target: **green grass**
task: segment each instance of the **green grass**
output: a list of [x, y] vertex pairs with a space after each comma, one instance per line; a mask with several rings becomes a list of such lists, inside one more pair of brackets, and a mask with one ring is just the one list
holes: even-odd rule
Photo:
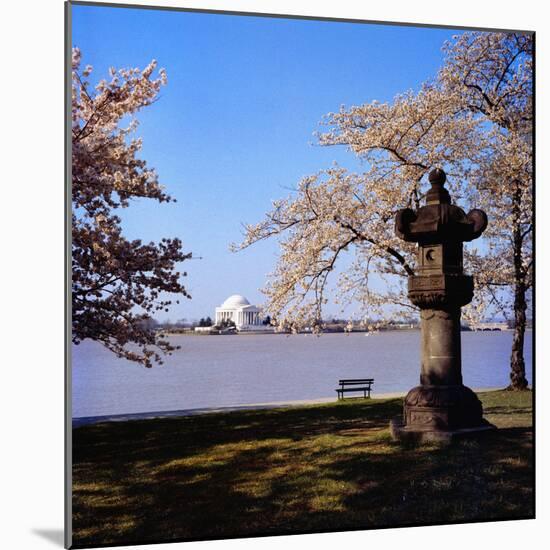
[[73, 539], [76, 546], [182, 539], [196, 539], [368, 528], [398, 525], [528, 517], [533, 517], [532, 392], [481, 392], [486, 418], [500, 429], [480, 439], [462, 441], [450, 447], [437, 446], [403, 447], [390, 439], [388, 420], [401, 413], [402, 399], [370, 400], [355, 399], [323, 405], [224, 413], [178, 418], [153, 419], [88, 425], [74, 430], [73, 507]]

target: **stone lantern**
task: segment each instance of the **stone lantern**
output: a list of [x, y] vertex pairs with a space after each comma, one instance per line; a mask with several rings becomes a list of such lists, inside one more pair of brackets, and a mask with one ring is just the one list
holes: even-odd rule
[[443, 170], [434, 168], [429, 175], [431, 187], [426, 196], [426, 204], [415, 212], [408, 208], [399, 211], [396, 216], [396, 234], [406, 242], [418, 242], [418, 268], [416, 274], [408, 278], [408, 297], [421, 311], [421, 364], [420, 385], [410, 390], [405, 399], [403, 418], [393, 420], [390, 427], [394, 439], [418, 441], [449, 441], [459, 436], [495, 428], [483, 418], [482, 405], [475, 393], [463, 384], [461, 369], [461, 307], [472, 301], [474, 286], [472, 277], [463, 273], [463, 242], [472, 241], [480, 236], [487, 226], [487, 216], [483, 211], [475, 209], [466, 214], [462, 209], [451, 203], [450, 195], [444, 187], [446, 176]]

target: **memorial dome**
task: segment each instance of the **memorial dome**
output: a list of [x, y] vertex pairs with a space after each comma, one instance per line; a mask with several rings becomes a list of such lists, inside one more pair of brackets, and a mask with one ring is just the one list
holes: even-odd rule
[[250, 303], [245, 297], [241, 295], [235, 294], [226, 299], [222, 305], [222, 308], [237, 308], [250, 305]]

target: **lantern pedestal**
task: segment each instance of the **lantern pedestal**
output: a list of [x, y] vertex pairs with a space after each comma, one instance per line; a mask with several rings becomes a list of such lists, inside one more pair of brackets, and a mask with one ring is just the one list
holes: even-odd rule
[[412, 442], [425, 442], [429, 441], [450, 442], [457, 438], [476, 434], [496, 429], [484, 419], [481, 402], [472, 390], [463, 385], [461, 367], [461, 307], [472, 301], [474, 288], [473, 277], [463, 274], [463, 242], [475, 239], [482, 233], [488, 223], [485, 213], [479, 210], [473, 210], [467, 215], [458, 207], [450, 203], [450, 196], [443, 186], [446, 178], [443, 170], [435, 170], [430, 173], [431, 188], [426, 197], [428, 203], [416, 212], [409, 209], [401, 210], [396, 217], [396, 234], [406, 241], [418, 243], [418, 273], [409, 277], [408, 286], [408, 297], [421, 311], [421, 362], [420, 385], [410, 390], [405, 398], [403, 416], [390, 422], [391, 433], [395, 439]]
[[494, 426], [483, 419], [482, 405], [477, 396], [471, 389], [463, 385], [445, 386], [437, 386], [421, 385], [410, 390], [405, 399], [403, 417], [396, 418], [391, 421], [390, 426], [392, 437], [401, 441], [414, 443], [433, 442], [451, 442], [456, 439], [474, 435], [483, 432], [494, 430]]

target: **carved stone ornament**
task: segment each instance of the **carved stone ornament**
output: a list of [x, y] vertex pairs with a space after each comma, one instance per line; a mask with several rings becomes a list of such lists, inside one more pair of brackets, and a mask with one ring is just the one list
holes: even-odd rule
[[395, 226], [396, 234], [405, 241], [423, 244], [435, 244], [447, 241], [458, 241], [462, 242], [474, 240], [480, 236], [487, 227], [488, 220], [486, 214], [482, 210], [474, 209], [467, 214], [458, 206], [450, 204], [450, 196], [444, 185], [446, 178], [445, 172], [440, 169], [434, 169], [429, 176], [431, 187], [426, 196], [426, 205], [422, 207], [416, 212], [408, 208], [400, 210], [396, 215]]
[[439, 277], [427, 276], [410, 276], [408, 286], [408, 296], [413, 304], [422, 309], [442, 309], [450, 307], [461, 307], [471, 302], [474, 290], [473, 278], [470, 276], [445, 274]]

